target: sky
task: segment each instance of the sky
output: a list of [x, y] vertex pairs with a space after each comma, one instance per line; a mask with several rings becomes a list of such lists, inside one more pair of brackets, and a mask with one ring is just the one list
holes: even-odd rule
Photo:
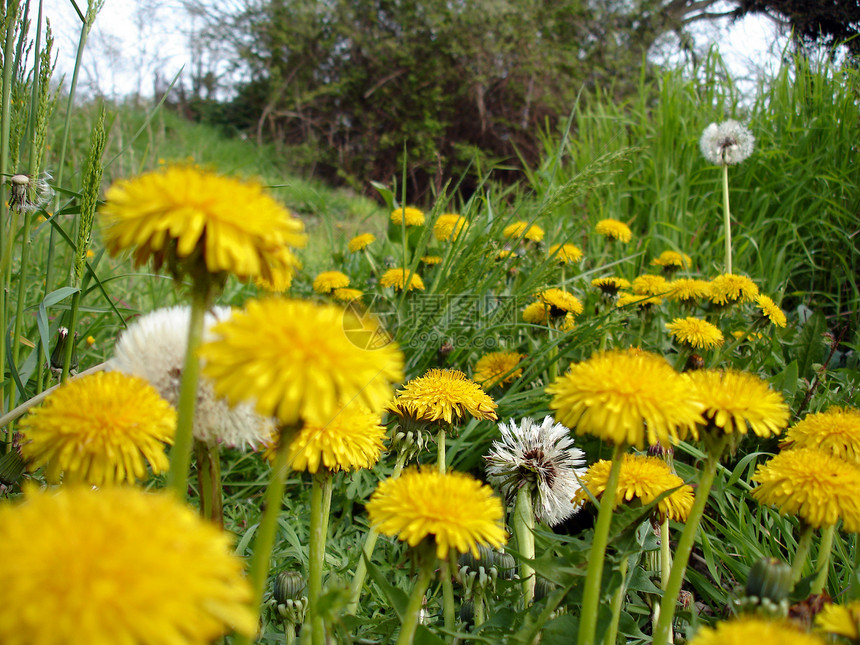
[[[194, 21], [182, 8], [179, 0], [105, 0], [88, 40], [79, 80], [79, 92], [86, 96], [98, 93], [114, 100], [133, 93], [151, 97], [156, 83], [162, 88], [185, 66], [183, 74], [187, 77], [192, 65], [190, 42], [196, 26]], [[779, 61], [779, 52], [786, 42], [774, 24], [765, 18], [750, 16], [734, 24], [724, 21], [715, 27], [709, 25], [698, 30], [695, 36], [697, 46], [704, 48], [715, 43], [742, 90], [754, 90], [756, 75], [763, 70], [774, 71]], [[51, 21], [56, 40], [57, 74], [66, 74], [66, 83], [71, 78], [80, 30], [80, 22], [69, 0], [44, 0], [45, 12]], [[86, 11], [86, 0], [75, 0], [82, 11]]]

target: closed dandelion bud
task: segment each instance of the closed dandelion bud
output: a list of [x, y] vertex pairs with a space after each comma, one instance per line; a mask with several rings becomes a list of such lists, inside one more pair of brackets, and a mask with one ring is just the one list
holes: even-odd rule
[[476, 558], [474, 554], [470, 551], [460, 554], [458, 562], [460, 568], [467, 567], [471, 570], [476, 571], [481, 567], [488, 571], [494, 564], [494, 559], [495, 553], [493, 549], [484, 545], [478, 545], [478, 554], [480, 556]]
[[[59, 327], [57, 342], [51, 355], [50, 366], [53, 371], [62, 371], [63, 367], [63, 359], [65, 355], [66, 342], [70, 342], [68, 338], [69, 333], [67, 327]], [[73, 346], [71, 360], [69, 368], [70, 373], [76, 372], [78, 365], [78, 359], [76, 351], [76, 347]], [[75, 333], [75, 338], [77, 337], [77, 333]]]
[[545, 598], [552, 592], [557, 589], [557, 585], [554, 583], [542, 577], [538, 577], [536, 581], [534, 599], [536, 603]]
[[278, 604], [287, 604], [288, 601], [293, 601], [300, 600], [304, 595], [306, 586], [306, 582], [304, 578], [300, 573], [293, 571], [284, 571], [279, 573], [276, 579], [274, 591], [274, 598]]
[[470, 600], [466, 600], [461, 604], [460, 611], [460, 621], [467, 625], [471, 625], [474, 621], [474, 603]]
[[510, 554], [506, 552], [497, 552], [495, 555], [496, 565], [495, 565], [499, 572], [500, 577], [503, 579], [513, 579], [516, 572], [517, 567], [515, 558]]
[[750, 570], [746, 583], [745, 592], [747, 596], [755, 596], [762, 600], [767, 599], [777, 604], [787, 597], [792, 588], [792, 581], [791, 566], [775, 558], [762, 558], [756, 562]]

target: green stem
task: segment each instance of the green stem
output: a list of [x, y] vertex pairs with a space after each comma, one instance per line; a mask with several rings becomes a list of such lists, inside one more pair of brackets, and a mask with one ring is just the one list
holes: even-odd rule
[[722, 180], [723, 196], [724, 225], [725, 233], [725, 259], [726, 273], [732, 274], [732, 248], [731, 225], [731, 219], [729, 205], [728, 166], [724, 164]]
[[453, 631], [456, 626], [456, 613], [453, 588], [452, 571], [451, 572], [452, 565], [450, 559], [441, 562], [440, 571], [441, 583], [443, 594], [443, 623], [446, 630]]
[[660, 608], [660, 614], [653, 640], [654, 645], [665, 645], [672, 642], [672, 628], [677, 601], [700, 522], [707, 504], [709, 493], [716, 475], [720, 454], [725, 443], [724, 439], [717, 449], [708, 453], [696, 493], [695, 500], [678, 543], [674, 561], [668, 581], [665, 586]]
[[826, 582], [828, 573], [835, 530], [835, 525], [832, 524], [823, 529], [819, 550], [819, 558], [816, 570], [816, 576], [813, 582], [810, 590], [813, 595], [821, 594]]
[[660, 551], [661, 583], [661, 589], [665, 590], [668, 580], [672, 563], [669, 534], [669, 524], [668, 515], [666, 515], [661, 522], [661, 547]]
[[[293, 428], [281, 427], [278, 442], [278, 448], [272, 467], [272, 473], [265, 493], [263, 514], [258, 527], [253, 552], [249, 566], [249, 577], [253, 592], [252, 607], [259, 613], [268, 572], [271, 553], [275, 538], [278, 518], [281, 512], [283, 495], [288, 474], [291, 469], [289, 465], [289, 452], [293, 434]], [[237, 645], [250, 645], [253, 637], [240, 635], [236, 639]]]
[[604, 560], [613, 511], [615, 506], [615, 498], [624, 452], [627, 446], [620, 444], [615, 447], [612, 464], [606, 487], [601, 499], [592, 542], [584, 586], [584, 594], [580, 618], [578, 645], [594, 645], [601, 589]]
[[445, 474], [446, 470], [446, 432], [444, 427], [441, 426], [437, 434], [437, 465], [440, 473]]
[[474, 627], [476, 628], [485, 622], [484, 591], [476, 585], [476, 589], [473, 596], [474, 617], [473, 622]]
[[814, 527], [804, 523], [798, 543], [798, 545], [792, 565], [792, 580], [795, 584], [802, 576], [803, 569], [806, 563], [807, 558], [811, 545]]
[[615, 645], [617, 639], [620, 614], [626, 592], [626, 579], [628, 567], [628, 557], [624, 556], [619, 564], [619, 572], [621, 576], [621, 583], [614, 596], [612, 602], [612, 615], [607, 636], [604, 640], [604, 645]]
[[68, 380], [72, 357], [76, 345], [75, 330], [77, 324], [81, 293], [80, 289], [72, 295], [70, 314], [68, 328], [68, 333], [64, 350], [62, 369], [61, 383]]
[[411, 645], [419, 622], [424, 596], [434, 572], [435, 556], [432, 542], [417, 546], [418, 558], [420, 567], [417, 580], [409, 599], [406, 611], [402, 621], [400, 633], [396, 645]]
[[[350, 600], [347, 606], [347, 612], [355, 615], [357, 611], [360, 598], [367, 572], [367, 564], [370, 560], [373, 554], [379, 533], [376, 527], [370, 527], [366, 536], [362, 551], [362, 555], [359, 559], [354, 576], [350, 585]], [[399, 477], [403, 469], [406, 457], [404, 452], [398, 458], [391, 475], [392, 480]]]
[[[521, 486], [517, 493], [512, 521], [514, 534], [516, 538], [517, 548], [523, 558], [533, 560], [535, 556], [535, 539], [534, 535], [535, 521], [531, 489], [527, 486]], [[519, 565], [519, 571], [522, 582], [523, 607], [528, 609], [534, 598], [536, 579], [534, 570], [526, 561], [521, 561]]]
[[173, 447], [170, 454], [170, 469], [167, 480], [167, 487], [172, 489], [181, 501], [185, 501], [187, 493], [187, 483], [192, 449], [194, 413], [197, 396], [199, 373], [199, 362], [197, 351], [201, 343], [204, 329], [204, 318], [209, 300], [203, 289], [193, 289], [190, 314], [187, 346], [179, 393], [177, 426]]
[[328, 519], [328, 511], [327, 507], [330, 503], [332, 483], [331, 475], [329, 470], [324, 468], [313, 476], [311, 496], [311, 516], [309, 544], [308, 615], [311, 631], [311, 641], [313, 645], [326, 645], [325, 626], [323, 618], [319, 613], [319, 603], [322, 593], [322, 580], [326, 543]]
[[194, 439], [194, 448], [196, 456], [198, 480], [200, 495], [200, 515], [223, 528], [223, 494], [220, 461], [220, 449], [218, 443], [214, 441], [204, 442]]

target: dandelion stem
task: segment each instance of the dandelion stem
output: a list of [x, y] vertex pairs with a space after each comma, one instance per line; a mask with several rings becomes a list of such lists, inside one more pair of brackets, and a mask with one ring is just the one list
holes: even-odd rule
[[444, 427], [440, 427], [437, 436], [437, 466], [440, 473], [444, 474], [446, 471], [446, 432]]
[[619, 572], [621, 576], [621, 582], [612, 600], [612, 615], [607, 636], [603, 641], [608, 645], [614, 645], [617, 640], [619, 620], [620, 620], [620, 613], [626, 593], [626, 580], [629, 558], [625, 555], [619, 564]]
[[418, 558], [420, 567], [417, 580], [409, 599], [406, 611], [402, 622], [400, 634], [395, 645], [410, 645], [413, 641], [419, 620], [423, 602], [424, 595], [434, 572], [435, 559], [431, 543], [417, 546]]
[[[522, 557], [529, 560], [533, 560], [535, 556], [535, 540], [534, 536], [535, 520], [531, 489], [527, 486], [521, 486], [518, 490], [514, 509], [513, 528], [517, 543], [517, 549]], [[523, 607], [527, 608], [533, 602], [536, 583], [535, 573], [533, 568], [528, 563], [521, 561], [519, 565], [520, 577], [522, 581]]]
[[801, 577], [811, 545], [813, 531], [814, 527], [803, 522], [803, 526], [792, 566], [792, 580], [795, 584]]
[[311, 518], [309, 544], [308, 612], [311, 631], [311, 641], [313, 645], [325, 645], [326, 641], [324, 620], [319, 611], [319, 603], [322, 593], [322, 581], [328, 522], [328, 512], [330, 505], [332, 486], [332, 478], [330, 472], [324, 468], [314, 475], [311, 494]]
[[456, 625], [456, 614], [453, 587], [452, 574], [451, 568], [453, 567], [449, 558], [441, 563], [440, 572], [443, 595], [443, 623], [446, 630], [453, 631]]
[[[350, 600], [347, 606], [347, 611], [355, 616], [360, 598], [367, 572], [367, 564], [370, 560], [373, 554], [379, 533], [375, 527], [370, 527], [366, 536], [362, 551], [362, 555], [359, 559], [353, 579], [350, 585]], [[407, 454], [404, 452], [399, 455], [396, 463], [391, 475], [392, 480], [399, 477], [403, 468]]]
[[665, 590], [668, 580], [672, 563], [669, 534], [669, 522], [668, 515], [665, 515], [661, 523], [661, 546], [660, 550], [661, 584], [661, 589]]
[[620, 444], [615, 447], [610, 471], [605, 490], [601, 498], [586, 575], [578, 638], [578, 645], [594, 645], [595, 638], [605, 553], [615, 502], [616, 492], [624, 453], [626, 445]]
[[[265, 493], [263, 514], [256, 535], [253, 553], [249, 566], [249, 576], [253, 592], [252, 607], [259, 612], [268, 571], [271, 552], [274, 542], [278, 517], [281, 511], [283, 495], [287, 477], [291, 469], [289, 462], [289, 450], [294, 432], [293, 428], [281, 427], [277, 451], [272, 466], [272, 473]], [[251, 645], [252, 637], [241, 635], [236, 640], [237, 645]]]
[[821, 594], [826, 582], [828, 573], [835, 530], [835, 525], [831, 524], [823, 530], [819, 551], [819, 559], [816, 570], [817, 574], [813, 582], [810, 590], [812, 594]]
[[201, 343], [204, 329], [204, 316], [209, 304], [208, 289], [193, 289], [191, 305], [187, 346], [179, 393], [177, 426], [173, 449], [170, 454], [170, 469], [167, 481], [167, 487], [172, 489], [182, 502], [186, 501], [188, 473], [191, 460], [194, 416], [199, 376], [199, 362], [197, 351]]
[[719, 463], [719, 459], [726, 442], [724, 437], [720, 443], [709, 451], [701, 475], [694, 502], [679, 540], [669, 578], [665, 586], [660, 608], [660, 615], [654, 633], [653, 644], [664, 645], [672, 642], [672, 628], [677, 601], [699, 525], [707, 503], [710, 490], [713, 484]]
[[722, 178], [723, 196], [725, 240], [725, 254], [726, 274], [732, 274], [732, 249], [731, 226], [731, 220], [729, 204], [728, 169], [728, 164], [722, 164], [723, 175]]
[[212, 440], [205, 442], [194, 439], [194, 447], [196, 456], [200, 501], [200, 508], [201, 516], [213, 522], [223, 529], [223, 503], [220, 456], [220, 451], [218, 443]]

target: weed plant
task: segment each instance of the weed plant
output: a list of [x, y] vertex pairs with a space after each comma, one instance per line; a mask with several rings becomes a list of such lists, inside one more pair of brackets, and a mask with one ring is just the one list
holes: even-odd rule
[[[139, 485], [154, 491], [178, 485], [180, 498], [195, 509], [219, 485], [223, 499], [223, 529], [234, 538], [236, 556], [262, 565], [259, 593], [259, 643], [291, 642], [299, 625], [302, 642], [403, 642], [568, 643], [576, 632], [582, 642], [651, 642], [667, 621], [670, 637], [689, 638], [736, 613], [783, 620], [790, 602], [798, 613], [826, 592], [844, 606], [859, 596], [855, 510], [842, 510], [842, 523], [820, 525], [802, 558], [809, 522], [753, 498], [760, 466], [786, 449], [777, 436], [785, 427], [840, 406], [856, 412], [858, 378], [858, 175], [856, 171], [857, 71], [795, 58], [763, 83], [753, 100], [742, 101], [716, 54], [691, 74], [671, 70], [653, 84], [643, 81], [635, 102], [617, 105], [609, 91], [581, 97], [565, 128], [544, 132], [544, 159], [515, 186], [496, 185], [490, 171], [473, 194], [463, 197], [450, 182], [421, 211], [424, 224], [408, 226], [406, 174], [375, 186], [379, 200], [356, 197], [293, 176], [271, 149], [253, 146], [162, 111], [116, 106], [83, 106], [51, 89], [51, 40], [38, 18], [7, 2], [2, 103], [2, 328], [4, 441], [0, 477], [8, 509], [27, 486], [49, 486], [46, 471], [23, 456], [20, 425], [50, 386], [101, 366], [112, 356], [116, 336], [141, 314], [186, 301], [192, 277], [175, 279], [107, 253], [98, 229], [88, 225], [109, 184], [153, 170], [197, 165], [244, 178], [257, 177], [304, 223], [310, 239], [287, 297], [341, 306], [373, 336], [372, 349], [395, 345], [403, 351], [403, 385], [442, 368], [482, 381], [479, 360], [496, 351], [517, 356], [480, 392], [494, 403], [493, 413], [466, 415], [456, 423], [412, 419], [389, 406], [384, 417], [392, 450], [369, 468], [327, 472], [323, 560], [315, 563], [321, 514], [316, 475], [281, 470], [283, 494], [270, 486], [274, 470], [262, 452], [223, 445], [214, 451], [221, 472], [211, 481], [194, 464], [185, 495], [184, 473], [146, 473]], [[724, 453], [690, 436], [659, 452], [685, 483], [698, 484], [706, 504], [690, 527], [655, 512], [677, 489], [666, 488], [648, 502], [613, 505], [592, 495], [571, 518], [553, 528], [537, 523], [529, 549], [507, 499], [502, 501], [513, 538], [505, 551], [483, 551], [487, 560], [438, 561], [407, 638], [414, 574], [425, 571], [420, 550], [385, 536], [368, 549], [373, 528], [364, 507], [380, 482], [399, 475], [409, 461], [486, 478], [485, 457], [500, 435], [496, 422], [563, 414], [551, 392], [571, 369], [609, 350], [662, 356], [677, 375], [704, 370], [735, 370], [758, 379], [785, 404], [786, 419], [775, 432], [747, 432], [748, 410], [736, 411], [742, 440]], [[770, 308], [750, 291], [722, 298], [718, 280], [726, 266], [720, 170], [702, 158], [698, 142], [706, 125], [730, 118], [743, 122], [757, 138], [753, 156], [728, 170], [735, 273], [744, 286], [774, 300]], [[749, 592], [750, 570], [764, 557], [793, 564], [795, 579], [771, 605]], [[641, 442], [604, 441], [571, 423], [589, 464], [619, 456]], [[259, 283], [228, 277], [214, 303], [242, 307], [266, 296]], [[683, 533], [693, 539], [689, 562], [676, 569], [681, 601], [663, 598], [671, 554]], [[711, 324], [702, 345], [666, 326], [691, 317]], [[344, 274], [349, 286], [327, 289], [318, 275], [331, 270]], [[286, 598], [287, 572], [313, 583]], [[398, 273], [422, 280], [413, 290], [387, 286]], [[627, 282], [620, 295], [593, 282], [610, 276]], [[4, 617], [22, 603], [10, 581]], [[91, 2], [82, 29], [81, 47], [99, 7]], [[698, 280], [699, 293], [685, 300], [681, 280]], [[262, 547], [267, 517], [273, 518], [271, 554]], [[597, 233], [606, 220], [631, 239]], [[607, 518], [603, 549], [594, 560], [601, 520]], [[537, 582], [524, 597], [523, 564]], [[702, 475], [710, 463], [715, 469], [709, 495]], [[281, 451], [295, 429], [280, 425]], [[249, 643], [250, 633], [225, 637]]]

